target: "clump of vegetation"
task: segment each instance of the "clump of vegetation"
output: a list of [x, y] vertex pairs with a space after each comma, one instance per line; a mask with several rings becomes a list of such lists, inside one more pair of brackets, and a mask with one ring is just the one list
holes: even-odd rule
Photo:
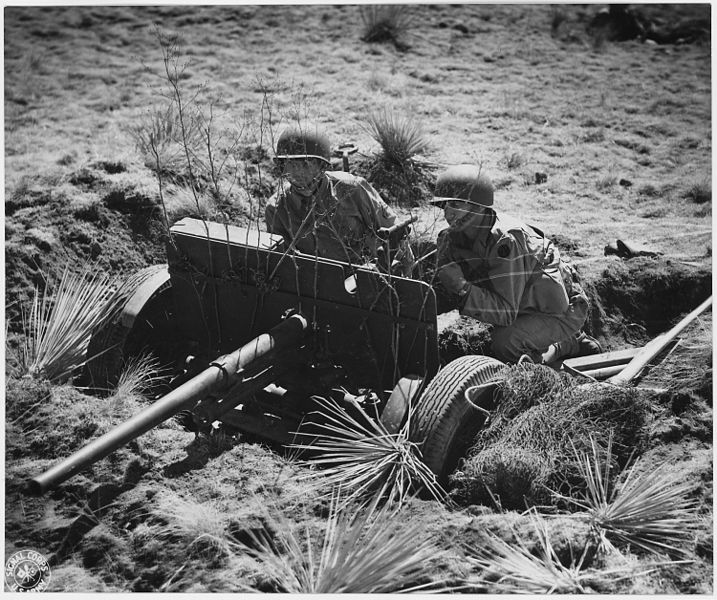
[[624, 461], [633, 450], [639, 450], [646, 442], [652, 406], [646, 396], [637, 390], [621, 389], [605, 384], [579, 385], [541, 365], [520, 365], [507, 369], [499, 394], [498, 407], [487, 427], [480, 432], [461, 470], [452, 476], [453, 498], [460, 502], [497, 503], [506, 508], [516, 508], [548, 502], [551, 498], [548, 488], [566, 490], [582, 489], [586, 484], [572, 449], [589, 447], [593, 438], [605, 444], [610, 435], [614, 437], [619, 458]]
[[183, 543], [194, 554], [210, 560], [219, 562], [230, 556], [234, 546], [228, 527], [229, 515], [224, 512], [219, 505], [214, 502], [201, 502], [167, 494], [159, 497], [156, 505], [152, 510], [152, 514], [165, 524], [156, 526], [155, 533], [158, 538], [167, 541]]
[[390, 42], [399, 50], [406, 50], [410, 47], [404, 39], [413, 22], [413, 12], [411, 7], [407, 5], [395, 4], [393, 5], [362, 5], [359, 9], [364, 26], [362, 40], [368, 42], [375, 42], [379, 43]]
[[173, 186], [167, 188], [163, 198], [167, 219], [169, 224], [174, 223], [184, 217], [190, 217], [202, 219], [211, 220], [220, 213], [214, 199], [204, 192], [198, 192], [191, 188], [183, 186]]
[[163, 107], [158, 107], [150, 110], [132, 126], [128, 130], [146, 166], [155, 171], [176, 180], [183, 180], [187, 162], [187, 149], [192, 157], [201, 149], [202, 140], [198, 120], [184, 117], [184, 125], [181, 116], [173, 103]]
[[383, 158], [387, 163], [397, 166], [405, 166], [411, 159], [427, 150], [429, 146], [420, 123], [414, 118], [402, 115], [384, 107], [383, 109], [370, 112], [366, 119], [367, 129], [371, 136], [381, 145]]
[[134, 398], [143, 396], [155, 387], [158, 383], [164, 379], [162, 375], [162, 368], [159, 361], [155, 356], [146, 353], [142, 353], [133, 357], [128, 361], [120, 375], [116, 386], [113, 395], [119, 398], [126, 398], [130, 397]]
[[365, 129], [381, 147], [381, 153], [364, 168], [366, 177], [388, 201], [415, 206], [431, 196], [434, 185], [434, 181], [429, 164], [417, 159], [418, 155], [427, 151], [429, 147], [425, 134], [419, 122], [414, 119], [397, 113], [385, 107], [370, 113], [367, 117]]
[[409, 439], [409, 423], [396, 433], [389, 433], [381, 422], [371, 417], [357, 404], [353, 415], [331, 400], [318, 399], [320, 404], [319, 417], [310, 427], [312, 439], [295, 447], [317, 454], [307, 462], [324, 467], [319, 471], [312, 471], [309, 476], [328, 488], [339, 487], [343, 490], [347, 502], [358, 501], [372, 495], [388, 503], [403, 504], [411, 493], [423, 489], [432, 497], [438, 500], [445, 499], [445, 493], [437, 482], [435, 476], [423, 462], [419, 446]]
[[491, 593], [524, 594], [574, 594], [603, 589], [608, 584], [637, 575], [627, 562], [615, 568], [600, 568], [590, 564], [595, 555], [593, 548], [588, 544], [577, 559], [573, 558], [568, 566], [559, 557], [554, 546], [546, 520], [533, 509], [528, 514], [532, 527], [531, 545], [525, 536], [514, 530], [515, 543], [509, 543], [492, 533], [488, 533], [487, 541], [483, 546], [466, 546], [467, 560], [480, 571], [468, 580], [471, 585]]
[[26, 372], [34, 377], [43, 377], [55, 382], [65, 381], [87, 362], [87, 348], [93, 331], [115, 314], [137, 281], [131, 280], [122, 285], [99, 270], [86, 266], [78, 273], [66, 267], [55, 290], [48, 282], [43, 291], [36, 287], [32, 305], [23, 325], [25, 336], [22, 361]]
[[684, 552], [677, 545], [691, 537], [695, 521], [694, 502], [688, 498], [692, 485], [678, 479], [679, 475], [669, 472], [664, 466], [649, 470], [642, 469], [639, 460], [626, 467], [621, 481], [617, 483], [613, 471], [612, 438], [609, 438], [605, 451], [591, 435], [589, 452], [574, 449], [577, 467], [581, 477], [586, 483], [586, 488], [577, 498], [560, 495], [568, 502], [587, 511], [599, 541], [599, 548], [603, 550], [613, 550], [613, 541], [624, 547], [636, 548], [655, 554]]
[[694, 184], [685, 191], [684, 197], [689, 200], [695, 203], [700, 204], [711, 202], [712, 197], [711, 186], [708, 181]]
[[319, 552], [314, 551], [317, 545], [308, 528], [299, 536], [283, 516], [273, 516], [274, 526], [250, 533], [251, 540], [247, 543], [239, 543], [241, 550], [253, 557], [268, 569], [272, 577], [272, 591], [282, 593], [318, 594], [323, 593], [386, 593], [416, 590], [425, 575], [429, 561], [435, 558], [438, 553], [425, 529], [419, 523], [404, 525], [387, 506], [380, 507], [375, 500], [367, 506], [354, 505], [343, 509], [345, 502], [337, 491], [332, 497], [329, 514]]

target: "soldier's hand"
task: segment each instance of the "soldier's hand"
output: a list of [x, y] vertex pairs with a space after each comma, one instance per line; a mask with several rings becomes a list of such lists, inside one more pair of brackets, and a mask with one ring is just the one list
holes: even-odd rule
[[454, 262], [450, 262], [438, 269], [438, 275], [441, 282], [448, 291], [458, 294], [464, 289], [467, 283], [462, 270], [458, 264]]

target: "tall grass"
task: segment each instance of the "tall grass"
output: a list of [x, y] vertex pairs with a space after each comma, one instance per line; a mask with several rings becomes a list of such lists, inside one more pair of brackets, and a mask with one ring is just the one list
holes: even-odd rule
[[329, 515], [319, 552], [314, 551], [317, 544], [307, 527], [300, 535], [284, 519], [274, 520], [273, 535], [266, 531], [251, 534], [251, 544], [241, 544], [243, 550], [268, 568], [272, 574], [279, 592], [309, 594], [334, 593], [385, 593], [414, 590], [422, 587], [416, 583], [426, 574], [428, 562], [439, 554], [421, 523], [404, 525], [386, 506], [380, 508], [375, 500], [365, 507], [355, 506], [341, 510], [347, 504], [340, 497], [341, 493], [335, 492], [332, 496]]
[[639, 460], [627, 466], [621, 480], [613, 484], [612, 463], [612, 438], [604, 452], [592, 437], [590, 454], [576, 451], [578, 469], [586, 484], [586, 490], [579, 499], [564, 497], [569, 502], [587, 511], [598, 535], [602, 549], [609, 550], [613, 548], [613, 542], [655, 554], [670, 553], [680, 554], [685, 552], [677, 546], [689, 537], [697, 522], [693, 502], [687, 497], [691, 489], [690, 484], [680, 480], [680, 475], [670, 471], [665, 464], [653, 470], [641, 470]]
[[426, 151], [429, 146], [424, 131], [415, 118], [404, 116], [384, 107], [385, 108], [369, 113], [366, 119], [366, 126], [368, 133], [381, 145], [384, 161], [399, 166], [403, 166], [415, 156]]
[[344, 490], [347, 502], [357, 501], [373, 494], [389, 503], [403, 504], [415, 491], [424, 490], [436, 500], [446, 500], [446, 494], [436, 480], [435, 476], [422, 460], [419, 446], [410, 440], [408, 423], [398, 433], [389, 433], [379, 421], [371, 417], [359, 406], [355, 406], [355, 414], [351, 414], [331, 400], [317, 399], [321, 406], [312, 420], [312, 432], [316, 436], [302, 444], [295, 444], [296, 448], [316, 453], [308, 462], [324, 467], [307, 475], [327, 487], [339, 487]]
[[65, 381], [87, 361], [87, 348], [93, 331], [113, 316], [119, 310], [130, 291], [140, 282], [136, 279], [131, 279], [124, 284], [119, 284], [117, 280], [86, 264], [78, 273], [66, 267], [55, 290], [48, 283], [42, 291], [36, 286], [29, 314], [23, 323], [25, 338], [23, 350], [23, 362], [25, 371], [32, 376], [45, 378], [55, 382]]

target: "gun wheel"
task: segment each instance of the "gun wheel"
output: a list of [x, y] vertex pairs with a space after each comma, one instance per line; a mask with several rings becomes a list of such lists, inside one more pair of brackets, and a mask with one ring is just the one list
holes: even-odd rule
[[127, 301], [117, 317], [98, 330], [94, 332], [89, 343], [87, 354], [90, 358], [86, 365], [86, 372], [91, 386], [100, 391], [109, 391], [116, 385], [125, 366], [130, 359], [144, 353], [151, 353], [164, 365], [168, 365], [175, 358], [177, 341], [175, 329], [172, 325], [173, 311], [172, 289], [166, 264], [146, 268], [146, 280]]
[[[440, 483], [444, 484], [468, 446], [485, 422], [486, 416], [466, 399], [466, 391], [472, 387], [499, 381], [499, 373], [505, 368], [505, 364], [493, 358], [480, 355], [472, 355], [457, 358], [439, 371], [420, 398], [411, 418], [411, 439], [420, 444], [424, 462], [436, 475]], [[487, 385], [479, 395], [473, 395], [472, 402], [487, 410], [492, 409], [494, 386]]]

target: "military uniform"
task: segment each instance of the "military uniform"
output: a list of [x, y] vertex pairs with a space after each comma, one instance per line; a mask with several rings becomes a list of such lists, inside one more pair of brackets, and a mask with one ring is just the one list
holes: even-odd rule
[[306, 254], [357, 264], [376, 257], [378, 242], [376, 231], [383, 227], [389, 227], [394, 224], [396, 216], [372, 186], [363, 178], [341, 171], [326, 171], [315, 191], [309, 198], [300, 194], [287, 182], [283, 182], [280, 188], [268, 201], [265, 213], [266, 224], [269, 232], [281, 235], [292, 248]]
[[438, 267], [454, 262], [460, 266], [466, 280], [472, 284], [460, 300], [460, 313], [494, 325], [493, 334], [493, 353], [502, 360], [513, 363], [525, 353], [537, 362], [550, 344], [570, 338], [580, 330], [586, 320], [588, 308], [587, 298], [577, 281], [576, 273], [571, 266], [563, 261], [557, 248], [538, 229], [526, 225], [509, 216], [499, 216], [491, 211], [477, 238], [471, 239], [461, 231], [443, 230], [438, 237]]

